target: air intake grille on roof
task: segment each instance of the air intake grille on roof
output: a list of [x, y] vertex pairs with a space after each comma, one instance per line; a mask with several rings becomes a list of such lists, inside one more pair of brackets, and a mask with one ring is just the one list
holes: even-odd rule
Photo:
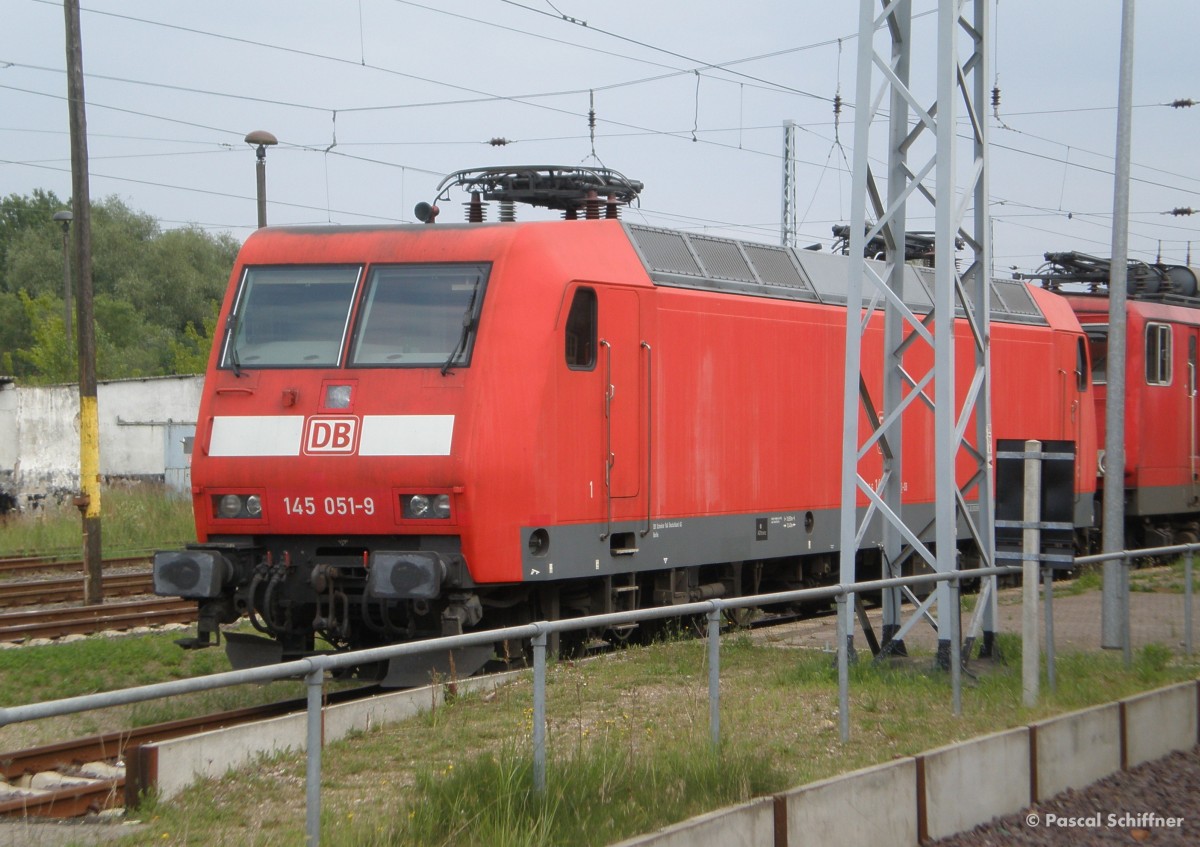
[[689, 249], [683, 233], [631, 227], [637, 234], [636, 242], [646, 263], [652, 272], [662, 272], [701, 277], [703, 274]]
[[994, 279], [992, 283], [993, 287], [993, 292], [997, 294], [1003, 302], [1008, 312], [1019, 315], [1041, 318], [1041, 313], [1025, 284], [1019, 281], [1011, 280]]
[[743, 248], [763, 282], [773, 286], [781, 286], [787, 288], [812, 289], [801, 275], [785, 249], [755, 244], [742, 244]]
[[754, 274], [742, 253], [737, 242], [692, 236], [690, 240], [709, 277], [747, 282], [757, 282]]
[[[848, 260], [845, 256], [712, 237], [625, 223], [624, 228], [656, 285], [840, 305], [846, 305]], [[1023, 283], [993, 279], [990, 300], [993, 320], [1026, 323], [1042, 323], [1046, 321]], [[930, 294], [935, 287], [934, 271], [908, 264], [903, 275], [901, 299], [914, 314], [927, 315], [932, 307]], [[864, 280], [863, 291], [864, 307], [876, 294], [875, 287]], [[879, 276], [886, 270], [883, 262], [871, 261], [868, 268]], [[956, 313], [962, 314], [961, 303], [955, 302]], [[968, 288], [968, 303], [973, 296]]]

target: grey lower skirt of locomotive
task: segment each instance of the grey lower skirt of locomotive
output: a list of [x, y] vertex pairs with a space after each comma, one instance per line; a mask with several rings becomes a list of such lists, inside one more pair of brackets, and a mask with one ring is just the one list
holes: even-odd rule
[[[482, 620], [483, 608], [458, 549], [457, 538], [431, 536], [422, 540], [420, 550], [388, 551], [387, 539], [356, 539], [354, 545], [331, 545], [328, 538], [293, 538], [259, 543], [251, 538], [219, 539], [153, 555], [154, 593], [198, 601], [198, 635], [176, 642], [189, 650], [220, 644], [221, 626], [235, 623], [244, 616], [259, 634], [224, 631], [225, 648], [234, 669], [274, 664], [315, 654], [318, 636], [336, 650], [361, 649], [459, 633]], [[384, 685], [403, 687], [428, 683], [433, 674], [466, 676], [480, 669], [494, 653], [491, 644], [442, 654], [424, 653], [351, 669], [346, 674], [381, 680]]]

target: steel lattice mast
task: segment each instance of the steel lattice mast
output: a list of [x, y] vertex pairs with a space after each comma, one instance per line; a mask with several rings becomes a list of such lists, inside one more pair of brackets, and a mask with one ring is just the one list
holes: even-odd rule
[[[909, 84], [913, 53], [911, 0], [882, 0], [880, 14], [871, 14], [876, 0], [860, 0], [848, 304], [863, 303], [863, 313], [848, 307], [845, 363], [840, 580], [854, 582], [856, 551], [874, 521], [879, 521], [885, 576], [898, 575], [902, 565], [914, 558], [943, 573], [956, 569], [959, 523], [974, 536], [985, 566], [993, 563], [994, 551], [990, 433], [990, 253], [986, 156], [987, 126], [980, 107], [987, 102], [987, 0], [940, 0], [937, 12], [936, 101], [927, 107]], [[905, 249], [910, 200], [935, 220], [935, 289], [929, 314], [918, 316], [905, 303]], [[931, 414], [934, 422], [936, 499], [932, 509], [902, 506], [904, 460], [901, 435], [906, 419], [926, 425]], [[896, 590], [884, 596], [884, 637], [900, 650], [908, 629], [937, 601], [939, 660], [948, 664], [952, 626], [949, 586], [943, 582], [905, 623], [901, 619], [900, 594]], [[885, 102], [889, 121], [886, 184], [882, 192], [870, 165], [872, 123]], [[863, 337], [882, 310], [884, 326], [882, 398], [868, 374], [878, 374], [877, 364], [863, 361]], [[995, 610], [994, 590], [979, 605], [982, 615], [970, 631], [973, 639], [982, 623], [989, 646]], [[863, 258], [867, 242], [881, 234], [888, 248], [883, 269]], [[853, 610], [845, 605], [842, 612], [847, 650], [853, 650]], [[955, 244], [960, 238], [973, 256], [964, 271], [956, 267]], [[955, 310], [966, 319], [968, 330], [954, 333]], [[876, 50], [876, 34], [889, 50], [887, 56]], [[864, 514], [857, 505], [860, 494], [868, 501]], [[955, 382], [969, 372], [965, 385]]]
[[781, 245], [787, 247], [796, 247], [797, 229], [796, 188], [796, 155], [795, 146], [796, 126], [794, 121], [786, 119], [783, 123], [783, 185], [781, 219]]

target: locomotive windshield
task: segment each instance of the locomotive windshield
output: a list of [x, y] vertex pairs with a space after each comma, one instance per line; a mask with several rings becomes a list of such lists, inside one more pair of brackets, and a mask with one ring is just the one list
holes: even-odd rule
[[222, 359], [222, 367], [233, 369], [267, 367], [327, 367], [336, 365], [345, 340], [351, 308], [361, 271], [357, 266], [287, 266], [283, 267], [253, 267], [246, 270], [227, 334]]
[[349, 362], [350, 366], [440, 367], [444, 373], [454, 366], [469, 364], [475, 326], [489, 269], [487, 264], [419, 265], [374, 266], [369, 274]]

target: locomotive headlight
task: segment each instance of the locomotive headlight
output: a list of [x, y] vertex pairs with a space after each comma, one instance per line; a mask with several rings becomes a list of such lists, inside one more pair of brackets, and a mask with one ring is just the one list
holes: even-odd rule
[[352, 394], [352, 386], [344, 384], [339, 384], [335, 385], [327, 385], [325, 391], [325, 408], [334, 409], [344, 409], [349, 408]]
[[228, 518], [236, 518], [242, 510], [242, 500], [238, 495], [228, 494], [221, 497], [218, 503], [217, 513], [219, 517]]
[[416, 518], [425, 518], [430, 517], [431, 506], [429, 498], [424, 495], [414, 495], [409, 501], [409, 510], [412, 516]]
[[243, 495], [233, 494], [216, 494], [212, 496], [213, 513], [216, 518], [223, 519], [241, 519], [260, 520], [263, 516], [262, 496], [258, 494]]
[[446, 520], [451, 518], [451, 498], [449, 494], [417, 494], [415, 495], [402, 495], [400, 499], [404, 518], [420, 520]]

